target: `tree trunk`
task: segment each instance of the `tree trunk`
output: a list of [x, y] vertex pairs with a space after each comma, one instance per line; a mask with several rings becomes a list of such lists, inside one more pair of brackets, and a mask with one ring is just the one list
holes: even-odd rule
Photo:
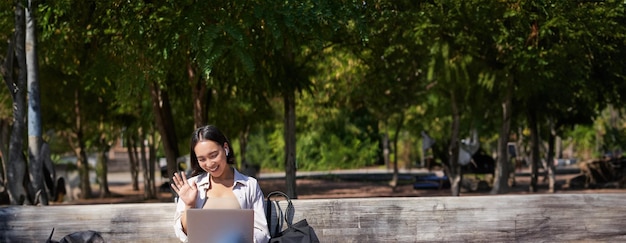
[[250, 128], [250, 124], [246, 124], [242, 132], [240, 132], [239, 137], [239, 146], [240, 150], [239, 154], [240, 160], [240, 165], [241, 167], [245, 167], [249, 166], [246, 156], [246, 151], [248, 140]]
[[284, 99], [284, 125], [285, 155], [286, 184], [287, 194], [290, 198], [297, 198], [296, 177], [296, 172], [297, 168], [296, 163], [296, 112], [295, 108], [296, 104], [295, 99], [295, 91], [286, 91], [283, 93]]
[[[7, 162], [8, 148], [10, 135], [10, 131], [11, 127], [10, 127], [8, 119], [0, 118], [0, 186], [6, 188], [6, 176], [7, 166], [6, 168]], [[0, 193], [4, 193], [1, 190]], [[6, 190], [4, 191], [6, 194]]]
[[108, 172], [108, 157], [107, 155], [110, 149], [110, 147], [106, 142], [104, 138], [101, 138], [101, 142], [100, 144], [101, 148], [97, 156], [97, 168], [96, 170], [99, 183], [99, 192], [100, 198], [106, 198], [111, 197], [111, 193], [109, 189], [108, 182], [108, 178], [107, 174]]
[[531, 174], [530, 176], [531, 178], [529, 190], [531, 192], [537, 192], [538, 174], [538, 169], [540, 157], [539, 154], [539, 138], [537, 120], [535, 111], [529, 106], [527, 116], [528, 114], [528, 122], [530, 130], [531, 135]]
[[395, 132], [392, 142], [393, 140], [393, 152], [394, 156], [393, 167], [393, 172], [392, 179], [390, 183], [391, 188], [392, 186], [392, 191], [396, 191], [398, 184], [398, 176], [399, 172], [398, 165], [398, 144], [399, 134], [402, 127], [402, 125], [404, 121], [404, 115], [405, 114], [401, 113], [397, 123], [396, 126]]
[[[0, 117], [0, 160], [1, 164], [0, 171], [0, 185], [6, 188], [7, 184], [7, 180], [6, 175], [7, 171], [7, 167], [9, 156], [9, 148], [11, 131], [12, 127], [11, 127], [9, 118]], [[13, 61], [15, 56], [14, 53], [14, 40], [10, 40], [7, 50], [7, 54], [0, 67], [0, 74], [2, 75], [9, 90], [12, 91], [12, 87], [15, 82], [13, 79]], [[6, 190], [0, 193], [8, 193]]]
[[12, 74], [16, 71], [11, 63], [5, 74], [10, 74], [10, 79], [6, 80], [13, 99], [13, 127], [10, 139], [7, 174], [7, 180], [10, 200], [12, 205], [19, 205], [24, 203], [28, 198], [27, 190], [24, 186], [27, 180], [26, 173], [27, 167], [23, 152], [23, 138], [26, 115], [26, 92], [27, 72], [25, 52], [25, 9], [18, 1], [15, 10], [15, 36], [14, 53], [7, 57], [12, 64], [12, 58], [16, 57], [17, 63], [17, 83], [13, 78]]
[[139, 162], [138, 155], [136, 147], [137, 142], [136, 139], [136, 135], [133, 131], [132, 133], [127, 134], [126, 139], [127, 137], [127, 151], [129, 159], [129, 167], [131, 175], [131, 182], [132, 188], [135, 192], [139, 190], [138, 177], [138, 166]]
[[151, 173], [149, 164], [147, 156], [147, 149], [144, 141], [146, 141], [146, 136], [145, 132], [142, 128], [139, 132], [140, 132], [139, 137], [140, 151], [141, 165], [143, 173], [144, 195], [144, 199], [156, 199], [156, 194], [154, 190], [155, 183], [154, 182], [154, 178]]
[[68, 142], [72, 148], [77, 160], [76, 161], [77, 170], [79, 174], [80, 188], [81, 192], [80, 194], [80, 198], [85, 199], [91, 198], [91, 189], [89, 177], [89, 170], [88, 159], [87, 155], [85, 151], [85, 146], [83, 140], [83, 136], [82, 131], [76, 131], [71, 134], [66, 135]]
[[[155, 172], [157, 163], [156, 146], [156, 137], [155, 133], [153, 129], [150, 129], [150, 138], [148, 141], [148, 146], [149, 172], [150, 176], [152, 179], [153, 183], [153, 187], [152, 191], [154, 191], [156, 195], [157, 191], [156, 180]], [[157, 196], [155, 195], [155, 197], [159, 197]]]
[[207, 90], [206, 80], [201, 76], [203, 75], [198, 75], [198, 69], [196, 65], [189, 60], [187, 66], [188, 79], [190, 83], [192, 88], [193, 110], [194, 126], [194, 130], [207, 124], [208, 112], [209, 100], [207, 100], [208, 95]]
[[167, 163], [168, 178], [172, 177], [174, 173], [178, 171], [178, 167], [177, 160], [179, 153], [173, 117], [172, 115], [171, 108], [167, 91], [161, 90], [156, 82], [151, 82], [151, 93], [153, 109], [155, 116], [158, 129], [162, 139], [164, 152], [166, 157]]
[[550, 130], [548, 142], [547, 163], [547, 174], [549, 185], [549, 192], [554, 193], [555, 191], [555, 180], [556, 182], [555, 173], [555, 156], [556, 134], [556, 130], [555, 130], [553, 122], [550, 122]]
[[390, 144], [389, 133], [387, 128], [387, 124], [386, 123], [384, 134], [383, 134], [381, 143], [382, 145], [382, 149], [383, 159], [385, 167], [387, 170], [389, 169], [391, 165], [390, 158]]
[[239, 135], [239, 145], [240, 151], [239, 155], [240, 159], [240, 167], [245, 174], [252, 177], [256, 178], [260, 170], [260, 165], [251, 162], [247, 160], [247, 147], [249, 135], [250, 130], [251, 126], [250, 124], [246, 123], [243, 130]]
[[90, 172], [88, 158], [85, 148], [82, 132], [79, 136], [78, 135], [79, 139], [80, 149], [78, 149], [78, 157], [77, 166], [79, 170], [81, 183], [81, 199], [87, 199], [92, 197], [91, 183], [90, 178]]
[[526, 165], [526, 162], [529, 161], [528, 156], [529, 158], [527, 151], [524, 141], [523, 129], [522, 127], [518, 127], [516, 146], [517, 149], [516, 154], [516, 162], [519, 170], [523, 169]]
[[41, 156], [43, 168], [43, 177], [44, 185], [45, 189], [42, 191], [47, 193], [48, 201], [56, 201], [58, 198], [58, 193], [59, 189], [56, 184], [57, 180], [55, 168], [54, 163], [51, 158], [51, 153], [49, 144], [45, 142], [42, 142], [41, 151]]
[[508, 143], [511, 123], [512, 109], [513, 83], [509, 81], [507, 85], [504, 100], [502, 103], [502, 122], [498, 142], [498, 155], [497, 164], [495, 170], [495, 177], [494, 184], [491, 191], [491, 194], [503, 194], [509, 191], [509, 187], [508, 182], [511, 169], [508, 153]]
[[26, 56], [28, 75], [27, 81], [28, 97], [28, 133], [30, 176], [31, 185], [30, 196], [35, 202], [39, 202], [43, 205], [48, 205], [48, 200], [47, 193], [44, 186], [43, 167], [43, 160], [41, 157], [42, 133], [40, 101], [39, 78], [39, 69], [37, 51], [36, 18], [35, 13], [37, 9], [37, 3], [33, 0], [28, 1], [29, 6], [25, 12], [26, 26]]
[[74, 130], [76, 141], [70, 143], [74, 149], [75, 154], [77, 159], [77, 167], [79, 172], [81, 192], [81, 198], [86, 199], [91, 197], [92, 192], [90, 182], [90, 172], [87, 154], [86, 153], [85, 146], [82, 123], [82, 110], [80, 101], [82, 95], [79, 88], [74, 91], [74, 106], [75, 124]]
[[463, 178], [462, 177], [462, 173], [460, 165], [458, 164], [459, 152], [459, 147], [457, 141], [457, 145], [452, 145], [452, 142], [450, 143], [448, 153], [450, 153], [448, 164], [444, 169], [446, 169], [451, 188], [451, 196], [460, 196], [461, 187]]
[[459, 196], [461, 187], [462, 177], [462, 173], [461, 168], [458, 162], [459, 158], [459, 144], [460, 120], [460, 116], [458, 106], [456, 102], [456, 97], [453, 91], [451, 94], [451, 99], [452, 113], [453, 119], [451, 129], [451, 136], [448, 151], [450, 155], [447, 168], [448, 168], [448, 176], [451, 186], [451, 196]]
[[[0, 117], [0, 186], [5, 189], [0, 192], [0, 198], [9, 198], [7, 187], [8, 187], [7, 174], [7, 170], [9, 155], [9, 148], [11, 132], [12, 127], [11, 127], [9, 118]], [[7, 49], [7, 54], [0, 67], [0, 73], [3, 77], [7, 86], [10, 91], [14, 83], [13, 76], [13, 70], [14, 50], [13, 46], [15, 41], [11, 40]], [[8, 200], [6, 204], [10, 203]]]

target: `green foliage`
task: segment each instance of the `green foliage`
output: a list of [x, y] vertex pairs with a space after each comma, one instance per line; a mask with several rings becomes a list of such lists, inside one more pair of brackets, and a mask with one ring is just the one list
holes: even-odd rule
[[[308, 130], [299, 133], [297, 144], [297, 168], [304, 171], [315, 170], [329, 170], [334, 169], [357, 168], [372, 165], [376, 162], [376, 158], [378, 151], [378, 143], [362, 137], [367, 136], [355, 126], [347, 124], [347, 126], [336, 126], [329, 124], [325, 124], [329, 127], [323, 128], [324, 124], [320, 124], [319, 130]], [[281, 127], [277, 125], [275, 126], [267, 126], [251, 133], [247, 150], [247, 158], [251, 163], [260, 165], [263, 170], [276, 171], [284, 170], [284, 153], [283, 149], [284, 145], [283, 132]]]
[[[581, 151], [594, 151], [599, 130], [592, 127], [603, 108], [611, 104], [621, 108], [626, 100], [626, 79], [624, 59], [626, 52], [625, 4], [618, 0], [596, 1], [501, 1], [481, 0], [387, 1], [230, 1], [138, 1], [104, 0], [100, 1], [46, 1], [41, 3], [39, 12], [43, 119], [45, 129], [70, 130], [74, 128], [74, 94], [80, 92], [88, 145], [97, 145], [98, 130], [114, 137], [125, 127], [133, 132], [139, 129], [154, 130], [154, 118], [149, 93], [151, 84], [155, 83], [170, 95], [181, 151], [186, 151], [193, 120], [187, 69], [194, 66], [208, 87], [209, 122], [224, 128], [232, 138], [242, 135], [249, 129], [248, 160], [270, 170], [284, 169], [284, 142], [281, 94], [286, 91], [311, 91], [297, 94], [297, 166], [302, 170], [349, 168], [376, 163], [381, 129], [399, 126], [400, 149], [414, 153], [420, 130], [427, 130], [441, 145], [450, 138], [452, 91], [461, 107], [461, 133], [477, 128], [483, 141], [494, 141], [498, 130], [503, 92], [512, 84], [514, 91], [514, 125], [524, 126], [523, 110], [533, 109], [538, 112], [541, 125], [553, 120], [560, 128], [560, 134], [573, 136]], [[12, 1], [2, 1], [0, 10], [0, 39], [4, 43], [11, 37], [14, 24]], [[11, 117], [10, 97], [7, 89], [0, 89], [0, 118]], [[614, 148], [623, 142], [619, 129], [604, 136], [605, 145]], [[60, 144], [67, 142], [57, 136], [49, 135]], [[7, 47], [2, 45], [0, 55], [5, 55]], [[54, 146], [63, 151], [67, 146]]]
[[607, 124], [605, 128], [606, 132], [602, 138], [603, 142], [603, 146], [602, 147], [603, 151], [607, 152], [611, 152], [612, 155], [616, 152], [621, 153], [626, 145], [626, 129], [619, 127], [614, 127]]
[[348, 134], [343, 136], [327, 131], [328, 132], [312, 133], [306, 134], [299, 139], [297, 151], [300, 151], [297, 156], [297, 168], [300, 170], [327, 170], [357, 168], [373, 165], [376, 160], [378, 149], [378, 143], [367, 140], [361, 140], [358, 135]]
[[597, 141], [596, 136], [597, 133], [593, 125], [577, 125], [568, 133], [568, 137], [571, 137], [573, 145], [576, 149], [576, 154], [577, 158], [584, 159], [597, 158], [600, 154], [596, 149], [596, 145]]
[[[0, 11], [0, 41], [0, 61], [0, 65], [4, 64], [5, 59], [7, 54], [8, 42], [13, 36], [15, 26], [14, 13], [14, 6], [13, 1], [0, 1], [0, 8], [3, 11]], [[12, 118], [12, 101], [11, 94], [2, 75], [0, 75], [0, 119], [4, 119], [8, 120]]]
[[284, 154], [283, 150], [284, 146], [284, 142], [282, 128], [280, 125], [267, 125], [255, 130], [250, 134], [247, 152], [247, 160], [253, 164], [260, 165], [261, 169], [270, 171], [277, 170], [284, 170]]

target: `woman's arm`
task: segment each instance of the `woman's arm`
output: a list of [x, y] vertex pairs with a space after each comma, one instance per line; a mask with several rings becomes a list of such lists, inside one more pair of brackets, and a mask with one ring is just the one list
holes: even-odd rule
[[264, 196], [262, 191], [255, 179], [254, 184], [250, 186], [253, 192], [249, 195], [253, 195], [252, 204], [254, 212], [254, 239], [256, 243], [267, 243], [270, 238], [265, 212], [264, 201]]
[[177, 203], [174, 220], [174, 228], [176, 236], [182, 241], [180, 242], [187, 242], [186, 225], [186, 205], [179, 199]]
[[175, 173], [174, 177], [173, 177], [171, 186], [178, 195], [179, 196], [176, 209], [175, 216], [175, 221], [174, 226], [176, 235], [181, 241], [186, 242], [187, 240], [187, 222], [186, 215], [187, 209], [193, 208], [198, 200], [199, 195], [197, 185], [195, 181], [197, 177], [194, 177], [187, 180], [183, 172], [179, 173]]

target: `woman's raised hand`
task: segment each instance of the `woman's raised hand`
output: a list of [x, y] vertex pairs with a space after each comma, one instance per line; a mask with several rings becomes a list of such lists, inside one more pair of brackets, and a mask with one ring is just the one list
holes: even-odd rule
[[171, 186], [174, 191], [178, 194], [180, 200], [182, 200], [189, 207], [193, 208], [195, 205], [196, 198], [198, 194], [198, 189], [195, 182], [188, 183], [184, 172], [178, 172], [173, 175]]

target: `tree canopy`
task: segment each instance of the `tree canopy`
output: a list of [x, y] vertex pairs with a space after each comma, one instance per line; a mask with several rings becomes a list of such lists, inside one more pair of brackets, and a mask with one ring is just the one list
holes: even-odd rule
[[[136, 146], [149, 140], [155, 151], [154, 157], [167, 158], [169, 174], [177, 170], [177, 159], [189, 152], [189, 135], [196, 126], [208, 123], [217, 125], [225, 131], [241, 152], [240, 166], [256, 166], [265, 171], [285, 171], [290, 196], [295, 196], [295, 170], [323, 170], [369, 166], [411, 167], [421, 165], [421, 131], [428, 131], [446, 154], [435, 159], [449, 166], [454, 175], [459, 141], [477, 131], [482, 148], [494, 157], [502, 158], [498, 168], [505, 168], [508, 158], [506, 144], [526, 137], [532, 142], [534, 167], [539, 159], [551, 156], [548, 151], [539, 150], [540, 144], [550, 140], [549, 133], [588, 145], [590, 127], [597, 125], [606, 109], [615, 109], [621, 114], [626, 92], [626, 22], [625, 3], [617, 0], [597, 1], [546, 0], [540, 1], [435, 0], [431, 1], [238, 1], [225, 3], [209, 1], [42, 1], [37, 8], [43, 131], [55, 154], [75, 153], [77, 157], [104, 151], [125, 135], [137, 137]], [[12, 125], [11, 95], [8, 88], [0, 89], [0, 154], [4, 165], [9, 164], [8, 125]], [[9, 42], [16, 30], [14, 11], [18, 3], [0, 2], [0, 39]], [[621, 119], [608, 130], [618, 134], [624, 133], [625, 122]], [[2, 61], [13, 57], [5, 45], [0, 47]], [[626, 146], [614, 140], [604, 142], [613, 150]], [[582, 151], [568, 156], [589, 158]], [[87, 166], [83, 180], [90, 180]], [[499, 176], [505, 180], [504, 169]]]

